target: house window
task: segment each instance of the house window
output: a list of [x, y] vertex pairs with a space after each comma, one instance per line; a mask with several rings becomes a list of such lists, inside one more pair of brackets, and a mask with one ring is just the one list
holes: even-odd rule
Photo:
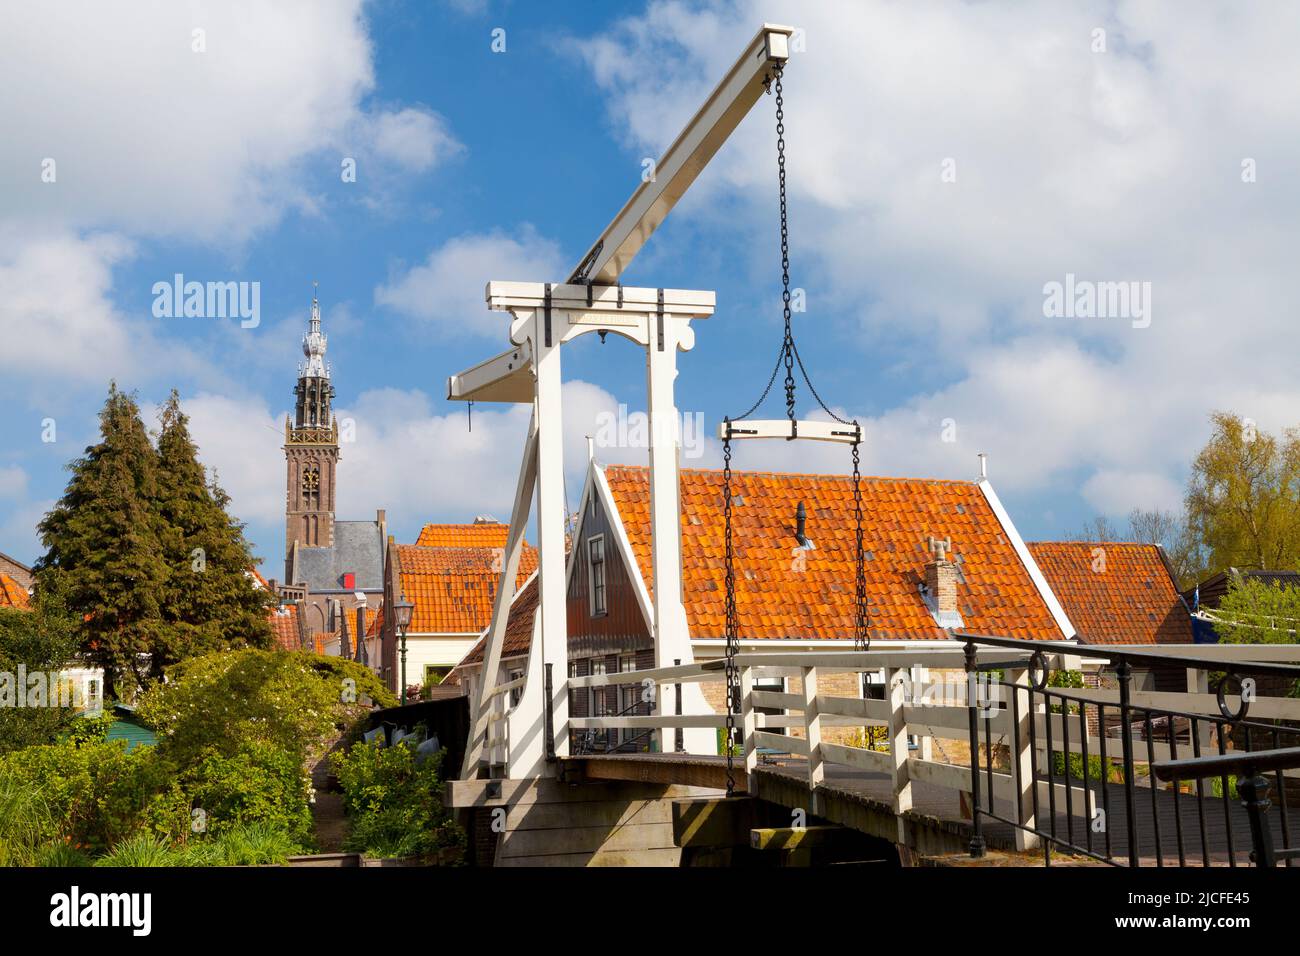
[[424, 669], [424, 684], [430, 686], [435, 686], [441, 684], [452, 668], [445, 666], [426, 665]]
[[[512, 688], [509, 694], [511, 708], [517, 706], [522, 696], [523, 686]], [[508, 680], [512, 681], [523, 678], [524, 672], [522, 669], [510, 670]]]
[[593, 616], [604, 616], [607, 612], [604, 541], [603, 534], [589, 538], [588, 545], [589, 579], [591, 599], [591, 612]]
[[[642, 710], [637, 706], [641, 701], [642, 685], [638, 684], [625, 684], [620, 686], [620, 702], [619, 713], [623, 716], [635, 716]], [[619, 672], [624, 673], [636, 670], [636, 655], [621, 655], [618, 660]], [[621, 731], [622, 743], [627, 744], [643, 736], [646, 731], [633, 728], [626, 728]]]

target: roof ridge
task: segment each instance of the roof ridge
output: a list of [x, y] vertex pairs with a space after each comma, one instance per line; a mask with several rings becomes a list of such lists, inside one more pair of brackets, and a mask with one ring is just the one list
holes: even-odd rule
[[[852, 481], [852, 474], [838, 473], [784, 472], [732, 469], [733, 477], [737, 475], [780, 478], [802, 478], [822, 480], [837, 480]], [[980, 480], [877, 475], [862, 474], [862, 480], [878, 481], [917, 482], [966, 486], [977, 486]], [[611, 469], [643, 472], [648, 474], [649, 466], [611, 463], [599, 466], [607, 471]], [[722, 476], [722, 469], [694, 469], [680, 468], [679, 475], [697, 474]]]

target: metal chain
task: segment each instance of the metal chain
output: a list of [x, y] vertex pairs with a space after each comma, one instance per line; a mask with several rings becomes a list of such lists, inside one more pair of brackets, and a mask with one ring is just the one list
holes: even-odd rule
[[725, 419], [726, 428], [723, 440], [723, 494], [725, 554], [724, 562], [725, 574], [725, 670], [727, 705], [724, 745], [726, 755], [727, 797], [733, 796], [735, 789], [735, 778], [733, 749], [735, 744], [735, 716], [737, 709], [738, 687], [736, 657], [738, 640], [737, 629], [738, 621], [736, 609], [732, 526], [731, 457], [730, 419]]
[[870, 637], [867, 627], [867, 618], [863, 540], [863, 515], [861, 485], [860, 459], [861, 430], [856, 420], [852, 423], [858, 430], [858, 435], [852, 446], [854, 510], [855, 514], [855, 565], [856, 563], [854, 645], [856, 650], [865, 651], [870, 648]]
[[784, 65], [778, 62], [773, 66], [773, 86], [775, 93], [778, 171], [779, 177], [780, 240], [781, 250], [783, 317], [784, 321], [783, 360], [786, 372], [784, 387], [786, 395], [786, 415], [791, 422], [795, 421], [795, 381], [793, 373], [794, 361], [790, 281], [789, 234], [787, 197], [782, 73]]

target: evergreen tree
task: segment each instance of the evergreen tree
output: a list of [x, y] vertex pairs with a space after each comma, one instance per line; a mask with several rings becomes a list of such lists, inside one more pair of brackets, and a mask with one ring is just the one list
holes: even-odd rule
[[160, 603], [168, 571], [161, 550], [161, 527], [155, 510], [157, 461], [135, 401], [112, 384], [100, 415], [101, 440], [68, 466], [72, 476], [63, 496], [37, 527], [47, 551], [37, 566], [38, 589], [57, 593], [69, 612], [81, 620], [81, 648], [88, 661], [104, 668], [107, 699], [124, 678], [139, 685], [146, 679], [149, 651], [160, 642], [163, 628]]
[[159, 676], [162, 668], [183, 658], [237, 646], [267, 647], [272, 639], [267, 613], [271, 598], [268, 592], [254, 588], [249, 572], [254, 562], [241, 524], [230, 517], [226, 510], [230, 499], [214, 480], [208, 483], [175, 389], [158, 415], [161, 429], [158, 439], [156, 511], [163, 527], [162, 548], [168, 571], [160, 610], [167, 625], [165, 643], [155, 648], [153, 674]]

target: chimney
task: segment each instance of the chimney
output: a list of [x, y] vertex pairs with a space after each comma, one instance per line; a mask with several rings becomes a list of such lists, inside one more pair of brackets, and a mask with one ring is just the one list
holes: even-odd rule
[[799, 501], [796, 512], [796, 535], [799, 545], [806, 547], [807, 543], [806, 528], [806, 520], [807, 516], [804, 501]]
[[957, 565], [947, 557], [951, 547], [950, 537], [941, 540], [931, 537], [928, 542], [933, 558], [925, 565], [925, 584], [927, 593], [934, 603], [934, 610], [940, 615], [957, 613], [957, 588], [958, 572]]
[[367, 606], [361, 603], [356, 610], [356, 625], [357, 645], [355, 651], [355, 660], [361, 662], [365, 653]]

